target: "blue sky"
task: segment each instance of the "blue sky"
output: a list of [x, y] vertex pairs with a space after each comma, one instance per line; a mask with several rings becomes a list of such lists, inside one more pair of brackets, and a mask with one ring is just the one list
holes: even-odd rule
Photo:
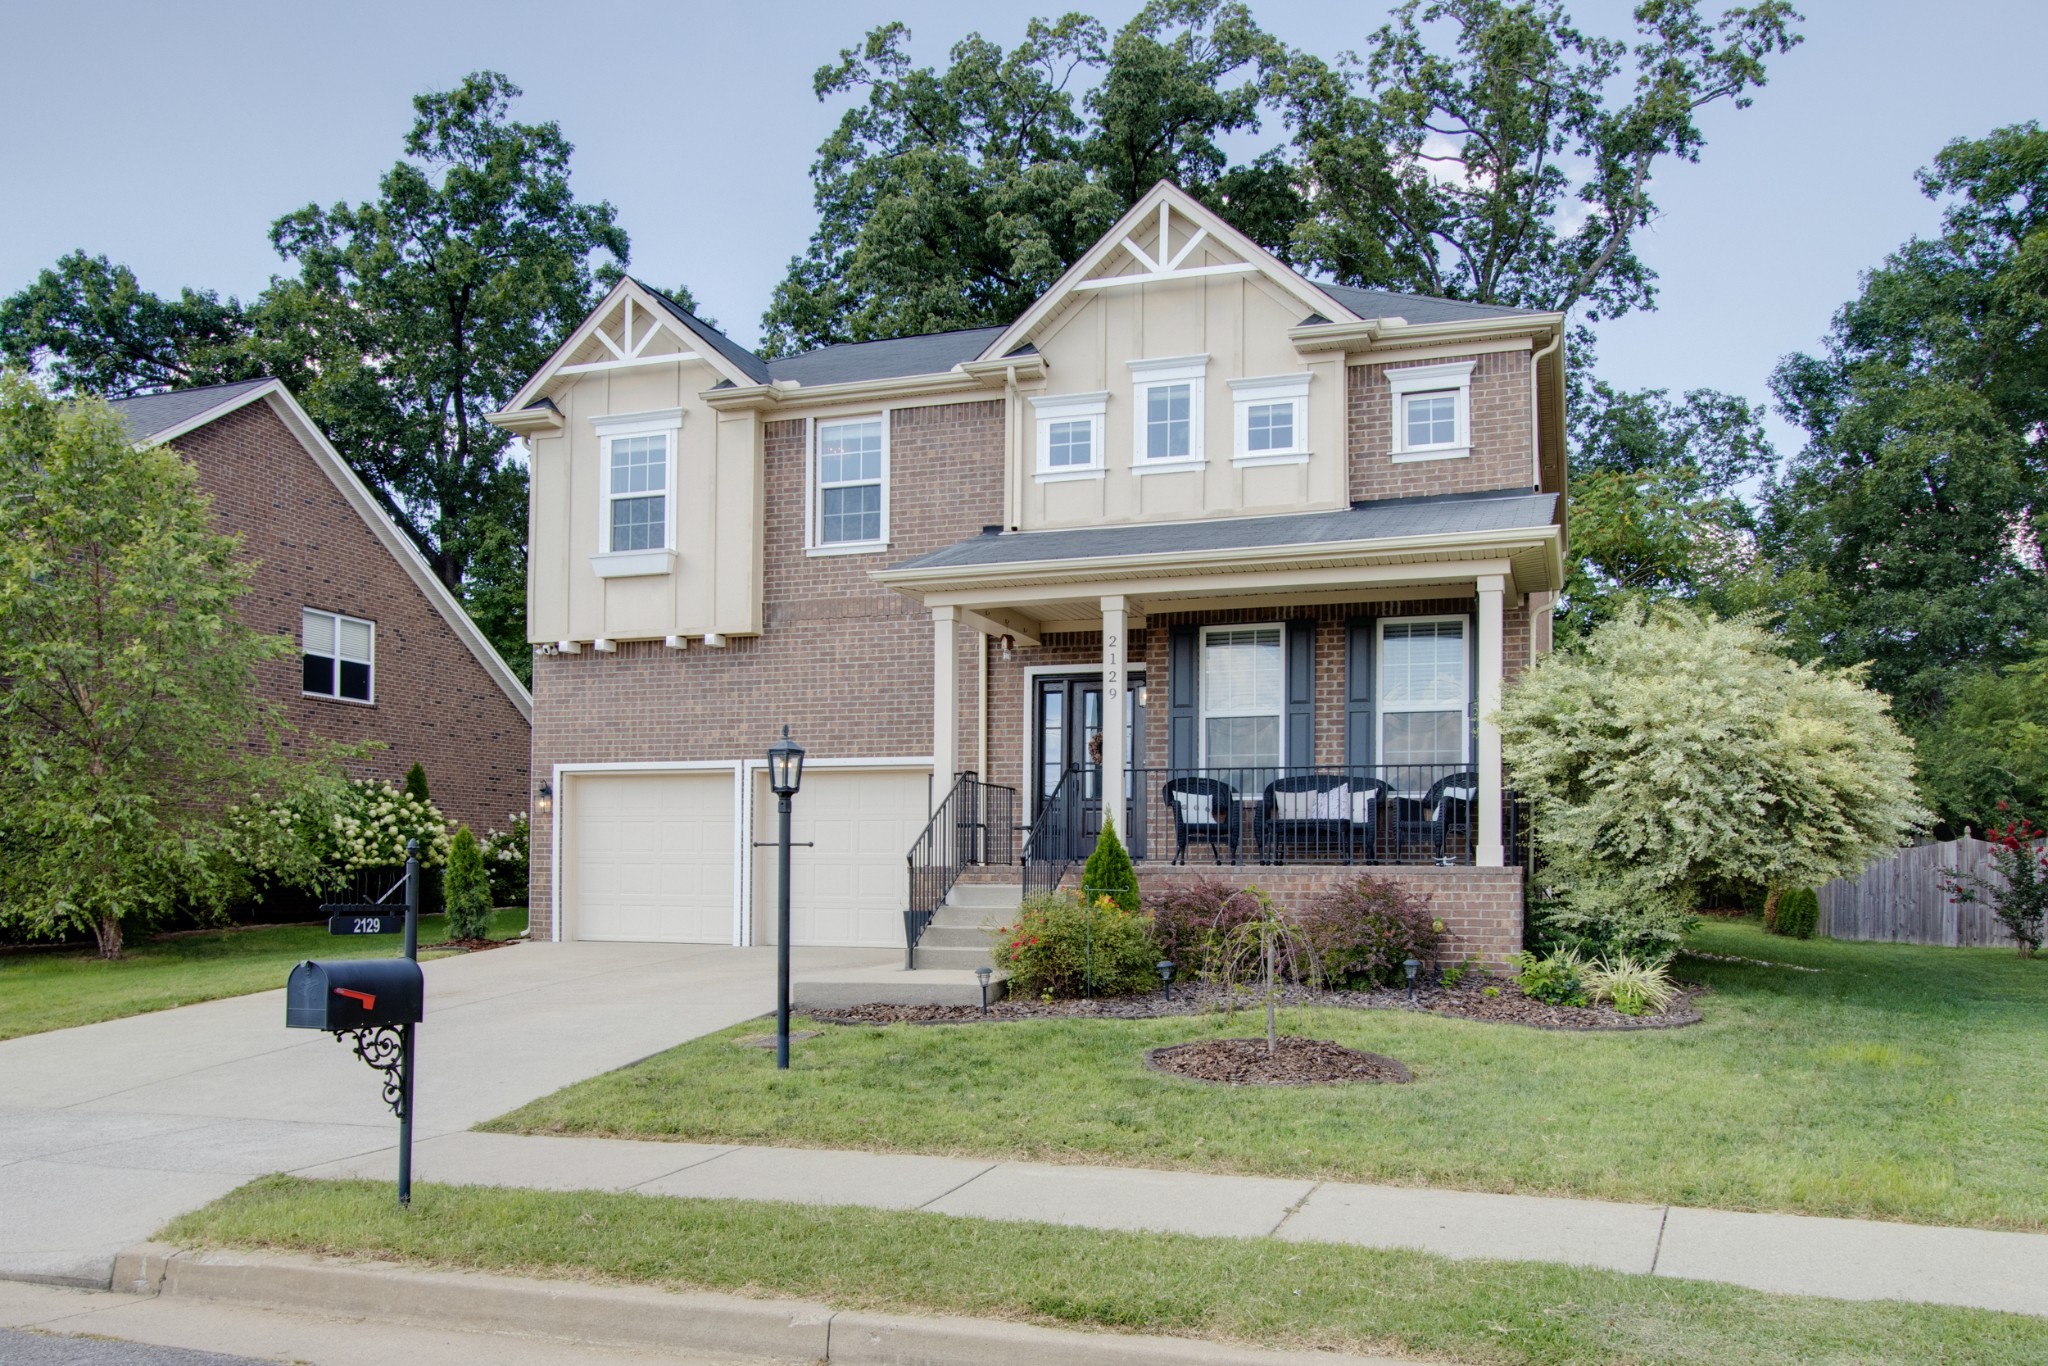
[[[501, 68], [526, 89], [520, 116], [557, 119], [575, 145], [578, 193], [615, 202], [633, 241], [633, 270], [656, 283], [687, 282], [708, 312], [749, 343], [771, 289], [812, 229], [808, 164], [843, 104], [821, 105], [810, 94], [811, 72], [877, 23], [900, 17], [912, 27], [919, 61], [933, 61], [970, 28], [1011, 43], [1035, 9], [892, 0], [768, 4], [270, 3], [10, 5], [5, 19], [13, 61], [0, 93], [0, 172], [0, 292], [13, 292], [64, 251], [79, 247], [127, 262], [159, 293], [189, 284], [252, 296], [279, 265], [265, 237], [272, 218], [305, 202], [364, 198], [399, 152], [414, 92], [449, 86], [477, 67]], [[1601, 373], [1623, 386], [1718, 387], [1762, 399], [1769, 369], [1784, 353], [1812, 345], [1865, 268], [1937, 218], [1911, 177], [1946, 140], [2045, 114], [2039, 56], [2048, 49], [2048, 4], [1963, 0], [1936, 7], [1899, 0], [1809, 0], [1806, 43], [1780, 62], [1751, 110], [1711, 110], [1701, 165], [1668, 167], [1655, 188], [1664, 213], [1640, 246], [1662, 277], [1659, 311], [1603, 326]], [[1358, 45], [1385, 14], [1384, 4], [1254, 0], [1259, 22], [1289, 41], [1327, 54]], [[1629, 6], [1605, 0], [1568, 6], [1585, 29], [1623, 35]], [[1114, 25], [1138, 7], [1122, 0], [1093, 10]]]

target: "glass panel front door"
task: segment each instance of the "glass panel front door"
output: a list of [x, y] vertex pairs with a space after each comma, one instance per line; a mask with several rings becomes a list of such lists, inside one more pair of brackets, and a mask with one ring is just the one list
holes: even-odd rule
[[[1055, 791], [1064, 773], [1071, 768], [1079, 773], [1077, 810], [1063, 823], [1077, 852], [1069, 856], [1085, 857], [1092, 849], [1101, 827], [1103, 740], [1103, 701], [1100, 674], [1040, 678], [1036, 685], [1034, 756], [1037, 789], [1032, 798], [1034, 815]], [[1126, 690], [1126, 771], [1142, 751], [1144, 709], [1137, 704], [1135, 688]], [[1137, 858], [1143, 833], [1133, 829], [1128, 816], [1133, 805], [1127, 793], [1127, 811], [1121, 830]]]

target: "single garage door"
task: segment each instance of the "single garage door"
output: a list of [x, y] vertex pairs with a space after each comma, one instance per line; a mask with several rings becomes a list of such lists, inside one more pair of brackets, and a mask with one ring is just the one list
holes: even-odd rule
[[[929, 773], [922, 771], [807, 768], [793, 806], [793, 841], [815, 841], [815, 847], [792, 849], [792, 944], [823, 946], [902, 947], [908, 896], [907, 853], [928, 822]], [[775, 943], [778, 886], [775, 848], [758, 848], [752, 889], [757, 943]], [[755, 839], [775, 840], [779, 814], [764, 771], [759, 774], [755, 796]]]
[[564, 859], [571, 873], [569, 931], [577, 939], [731, 944], [733, 940], [735, 777], [729, 771], [583, 775], [569, 780], [570, 847]]

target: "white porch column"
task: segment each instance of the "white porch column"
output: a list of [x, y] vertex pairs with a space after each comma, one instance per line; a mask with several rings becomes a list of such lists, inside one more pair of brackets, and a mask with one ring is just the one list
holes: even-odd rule
[[1102, 699], [1103, 711], [1101, 785], [1103, 814], [1114, 819], [1120, 839], [1128, 846], [1130, 835], [1125, 817], [1125, 692], [1127, 685], [1127, 605], [1125, 597], [1118, 595], [1101, 598], [1103, 626]]
[[933, 800], [935, 806], [949, 792], [958, 768], [957, 741], [957, 690], [956, 608], [948, 604], [931, 608], [934, 635], [933, 754], [934, 769]]
[[1494, 716], [1502, 702], [1504, 646], [1504, 601], [1506, 585], [1504, 576], [1493, 575], [1476, 578], [1478, 605], [1477, 669], [1479, 814], [1475, 861], [1479, 866], [1498, 867], [1505, 863], [1502, 842], [1502, 806], [1503, 778], [1501, 734]]

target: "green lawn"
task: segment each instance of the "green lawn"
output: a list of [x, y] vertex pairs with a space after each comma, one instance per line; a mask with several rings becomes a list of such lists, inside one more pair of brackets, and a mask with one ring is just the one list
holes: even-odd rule
[[1702, 1025], [1673, 1031], [1578, 1035], [1381, 1011], [1286, 1012], [1284, 1028], [1399, 1057], [1416, 1073], [1413, 1085], [1223, 1090], [1160, 1076], [1141, 1066], [1144, 1049], [1207, 1035], [1258, 1033], [1251, 1017], [834, 1028], [797, 1045], [791, 1073], [778, 1076], [766, 1051], [732, 1046], [753, 1022], [550, 1095], [484, 1126], [500, 1130], [842, 1147], [1214, 1170], [2048, 1230], [2048, 1165], [2043, 1164], [2043, 1103], [2048, 1094], [2048, 961], [2022, 962], [2009, 952], [1775, 939], [1751, 924], [1712, 922], [1698, 931], [1693, 948], [1825, 969], [1816, 973], [1686, 958], [1679, 971], [1711, 984]]
[[[398, 936], [333, 937], [322, 924], [223, 930], [128, 944], [122, 959], [106, 963], [90, 951], [0, 953], [0, 1040], [281, 987], [293, 966], [304, 959], [387, 956], [399, 951]], [[527, 910], [509, 907], [493, 913], [491, 938], [509, 938], [525, 930]], [[446, 939], [445, 918], [427, 915], [421, 919], [420, 942], [429, 945]]]
[[417, 1186], [411, 1212], [397, 1212], [388, 1184], [312, 1182], [272, 1176], [172, 1223], [159, 1237], [178, 1244], [224, 1245], [391, 1259], [519, 1274], [607, 1280], [822, 1300], [843, 1308], [963, 1313], [1052, 1324], [1360, 1351], [1396, 1351], [1481, 1363], [2030, 1363], [2048, 1359], [2048, 1320], [1962, 1309], [1775, 1296], [1726, 1286], [1531, 1263], [1452, 1261], [1423, 1254], [1245, 1239], [1133, 1234], [850, 1208], [691, 1200], [624, 1194]]

